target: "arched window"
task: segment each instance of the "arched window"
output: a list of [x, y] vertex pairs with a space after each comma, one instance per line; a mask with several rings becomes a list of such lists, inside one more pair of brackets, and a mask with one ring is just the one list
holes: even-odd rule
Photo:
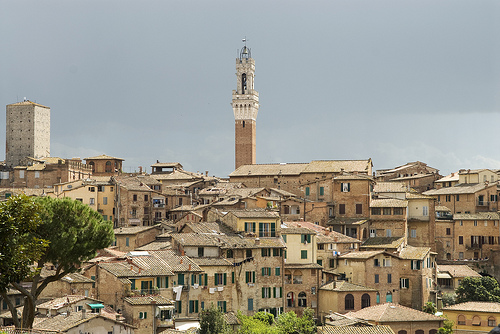
[[391, 303], [392, 301], [392, 294], [390, 291], [386, 293], [386, 302]]
[[354, 298], [352, 294], [347, 294], [345, 297], [345, 310], [354, 310]]
[[362, 295], [361, 300], [361, 308], [365, 308], [370, 306], [370, 295], [365, 293], [365, 294]]
[[476, 316], [473, 317], [472, 321], [472, 325], [475, 326], [480, 326], [481, 324], [481, 319], [480, 317], [476, 315]]
[[407, 331], [405, 330], [400, 330], [400, 332], [399, 330], [397, 334], [407, 334]]
[[424, 330], [417, 330], [416, 329], [415, 334], [424, 334]]
[[362, 231], [362, 238], [363, 240], [367, 239], [367, 230], [365, 227]]
[[438, 332], [439, 331], [435, 329], [431, 329], [429, 332], [429, 334], [437, 334]]
[[451, 260], [451, 254], [449, 253], [446, 254], [446, 259], [449, 260]]
[[246, 73], [243, 73], [241, 79], [242, 86], [242, 90], [241, 94], [245, 94], [247, 87], [247, 78]]
[[111, 163], [112, 162], [108, 161], [107, 160], [105, 170], [106, 172], [110, 172], [112, 171], [111, 164]]
[[380, 295], [378, 291], [376, 294], [376, 303], [379, 304], [380, 302]]
[[289, 292], [286, 297], [287, 301], [287, 307], [294, 307], [294, 296], [293, 292]]
[[488, 326], [491, 327], [495, 327], [496, 325], [496, 318], [494, 317], [489, 317], [488, 320]]
[[298, 306], [301, 307], [307, 307], [307, 303], [306, 294], [305, 292], [300, 292], [298, 295]]
[[457, 319], [457, 324], [460, 325], [465, 325], [466, 323], [466, 319], [464, 315], [459, 315]]

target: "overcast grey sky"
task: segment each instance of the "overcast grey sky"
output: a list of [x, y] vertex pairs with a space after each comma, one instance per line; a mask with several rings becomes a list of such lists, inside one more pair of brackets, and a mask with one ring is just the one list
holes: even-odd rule
[[[51, 155], [66, 158], [107, 154], [125, 159], [123, 171], [130, 172], [157, 162], [180, 162], [187, 169], [224, 177], [234, 170], [234, 117], [230, 103], [232, 91], [236, 87], [235, 58], [245, 36], [256, 63], [255, 89], [259, 92], [261, 105], [257, 122], [257, 163], [286, 162], [307, 162], [318, 159], [373, 159], [375, 169], [389, 168], [419, 159], [440, 170], [443, 175], [462, 168], [500, 168], [499, 128], [500, 122], [500, 0], [402, 1], [363, 0], [293, 1], [186, 0], [178, 1], [102, 1], [0, 0], [0, 104], [4, 106], [26, 98], [51, 107]], [[0, 130], [0, 142], [5, 142], [5, 130]], [[0, 129], [5, 129], [5, 115], [0, 120]]]

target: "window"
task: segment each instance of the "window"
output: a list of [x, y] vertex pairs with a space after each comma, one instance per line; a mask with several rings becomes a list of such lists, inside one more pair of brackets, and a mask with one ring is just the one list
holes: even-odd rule
[[217, 307], [224, 313], [228, 312], [227, 311], [227, 302], [225, 301], [218, 301], [217, 303]]
[[133, 201], [137, 201], [137, 194], [133, 194]]
[[147, 312], [139, 312], [139, 319], [147, 319]]
[[460, 325], [465, 325], [466, 323], [466, 319], [464, 315], [459, 315], [457, 320], [457, 324]]
[[198, 247], [198, 257], [203, 257], [204, 255], [204, 247]]
[[381, 208], [375, 207], [370, 209], [372, 210], [371, 211], [372, 215], [381, 215]]
[[459, 236], [458, 239], [459, 244], [462, 245], [463, 245], [463, 236]]
[[271, 276], [271, 268], [269, 267], [262, 267], [262, 276]]
[[246, 271], [245, 274], [245, 283], [255, 283], [255, 271]]
[[39, 171], [35, 171], [35, 178], [39, 178], [40, 176], [40, 172]]
[[317, 265], [318, 263], [321, 267], [323, 264], [323, 260], [321, 259], [317, 259]]
[[20, 170], [19, 172], [19, 176], [20, 178], [24, 178], [24, 170]]
[[275, 233], [276, 223], [259, 223], [259, 237], [275, 237], [276, 235]]
[[352, 294], [347, 294], [345, 297], [345, 310], [353, 310], [354, 308], [354, 298]]
[[319, 191], [319, 195], [322, 196], [324, 195], [324, 187], [320, 187]]
[[95, 187], [89, 187], [89, 191], [91, 192], [95, 192]]
[[386, 302], [388, 303], [392, 303], [392, 294], [391, 292], [387, 292], [386, 295]]
[[479, 226], [477, 224], [477, 220], [474, 220], [474, 226]]
[[215, 273], [214, 276], [214, 285], [226, 285], [227, 283], [227, 273]]
[[379, 283], [379, 274], [375, 274], [374, 277], [374, 283]]
[[307, 307], [307, 303], [306, 294], [305, 292], [300, 292], [298, 295], [298, 306], [301, 307]]
[[330, 268], [335, 268], [335, 259], [331, 259], [330, 258], [329, 263]]
[[421, 261], [419, 260], [411, 260], [411, 269], [413, 270], [417, 270], [421, 269]]
[[410, 237], [412, 238], [416, 238], [417, 236], [417, 230], [415, 229], [411, 229], [410, 232]]
[[459, 194], [457, 194], [456, 197], [456, 198], [457, 203], [460, 199]]
[[361, 300], [361, 308], [365, 308], [370, 306], [370, 298], [369, 294], [366, 294], [366, 293], [362, 295]]
[[387, 276], [387, 283], [392, 283], [392, 274], [388, 273]]
[[301, 243], [308, 244], [306, 243], [311, 243], [311, 235], [309, 234], [302, 234], [301, 237]]
[[376, 237], [376, 229], [370, 229], [370, 230], [369, 234], [370, 238]]
[[252, 251], [251, 249], [247, 249], [246, 252], [246, 258], [251, 258], [252, 256]]
[[254, 222], [245, 222], [244, 224], [245, 232], [250, 233], [255, 233], [256, 223]]
[[491, 327], [495, 327], [496, 325], [496, 319], [493, 317], [489, 317], [488, 320], [488, 326]]
[[451, 200], [451, 195], [446, 195], [446, 199], [445, 197], [446, 202], [450, 202]]
[[198, 305], [198, 300], [190, 300], [189, 303], [189, 313], [197, 313], [199, 312]]
[[378, 291], [376, 294], [376, 303], [379, 304], [380, 302], [380, 295]]
[[324, 244], [318, 244], [318, 250], [324, 250]]
[[262, 287], [262, 298], [271, 298], [271, 287]]
[[294, 307], [294, 296], [293, 292], [289, 292], [286, 297], [287, 301], [287, 307]]
[[375, 267], [379, 267], [380, 265], [379, 259], [374, 259], [374, 265]]
[[392, 208], [383, 208], [383, 215], [391, 215], [392, 210], [390, 209]]
[[341, 183], [341, 192], [350, 192], [350, 183]]
[[384, 258], [383, 261], [383, 267], [391, 267], [391, 258]]
[[126, 245], [128, 248], [129, 244], [129, 237], [126, 237]]
[[275, 267], [275, 276], [280, 276], [280, 269], [282, 268], [278, 267]]
[[253, 300], [254, 299], [250, 298], [248, 300], [248, 311], [253, 311]]
[[356, 204], [356, 214], [362, 214], [362, 204]]
[[89, 205], [95, 205], [95, 198], [90, 198], [89, 201]]
[[144, 196], [144, 201], [148, 201], [149, 197], [146, 193]]
[[451, 228], [446, 228], [446, 235], [451, 235]]
[[472, 325], [475, 326], [479, 326], [481, 325], [481, 321], [480, 317], [476, 315], [477, 316], [473, 316], [472, 321]]
[[311, 188], [307, 187], [305, 189], [305, 196], [309, 196], [310, 194], [310, 189]]
[[386, 236], [388, 237], [392, 237], [392, 233], [391, 229], [387, 229], [386, 232]]
[[403, 208], [393, 208], [393, 214], [396, 215], [403, 215]]
[[400, 278], [400, 288], [405, 288], [405, 289], [409, 288], [409, 279], [407, 278]]
[[175, 312], [179, 314], [182, 312], [182, 302], [180, 301], [176, 301], [175, 308]]
[[108, 203], [108, 198], [107, 197], [103, 197], [103, 205], [107, 205]]
[[307, 250], [301, 250], [301, 259], [307, 259]]
[[228, 249], [226, 253], [226, 257], [228, 258], [232, 258], [234, 257], [233, 252], [233, 250], [232, 249]]
[[460, 260], [464, 259], [464, 253], [463, 252], [459, 252], [459, 259], [462, 259]]
[[269, 248], [262, 248], [261, 251], [261, 256], [264, 257], [270, 257], [271, 255], [271, 249]]
[[345, 204], [339, 204], [339, 214], [345, 214]]

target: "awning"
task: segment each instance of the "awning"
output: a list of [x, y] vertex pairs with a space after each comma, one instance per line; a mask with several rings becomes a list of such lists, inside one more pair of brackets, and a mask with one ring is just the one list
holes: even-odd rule
[[104, 305], [102, 304], [86, 304], [88, 305], [92, 308], [90, 309], [100, 309], [104, 308]]
[[437, 278], [446, 279], [451, 279], [452, 277], [449, 273], [445, 272], [439, 272], [441, 273], [437, 273]]
[[159, 306], [157, 307], [161, 310], [170, 309], [174, 309], [174, 306], [173, 305], [170, 305], [166, 306]]

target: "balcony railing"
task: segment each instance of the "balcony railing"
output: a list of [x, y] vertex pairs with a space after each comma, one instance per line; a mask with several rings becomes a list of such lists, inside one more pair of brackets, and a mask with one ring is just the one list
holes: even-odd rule
[[161, 203], [155, 203], [154, 202], [153, 207], [157, 208], [161, 208], [165, 207], [165, 204]]

